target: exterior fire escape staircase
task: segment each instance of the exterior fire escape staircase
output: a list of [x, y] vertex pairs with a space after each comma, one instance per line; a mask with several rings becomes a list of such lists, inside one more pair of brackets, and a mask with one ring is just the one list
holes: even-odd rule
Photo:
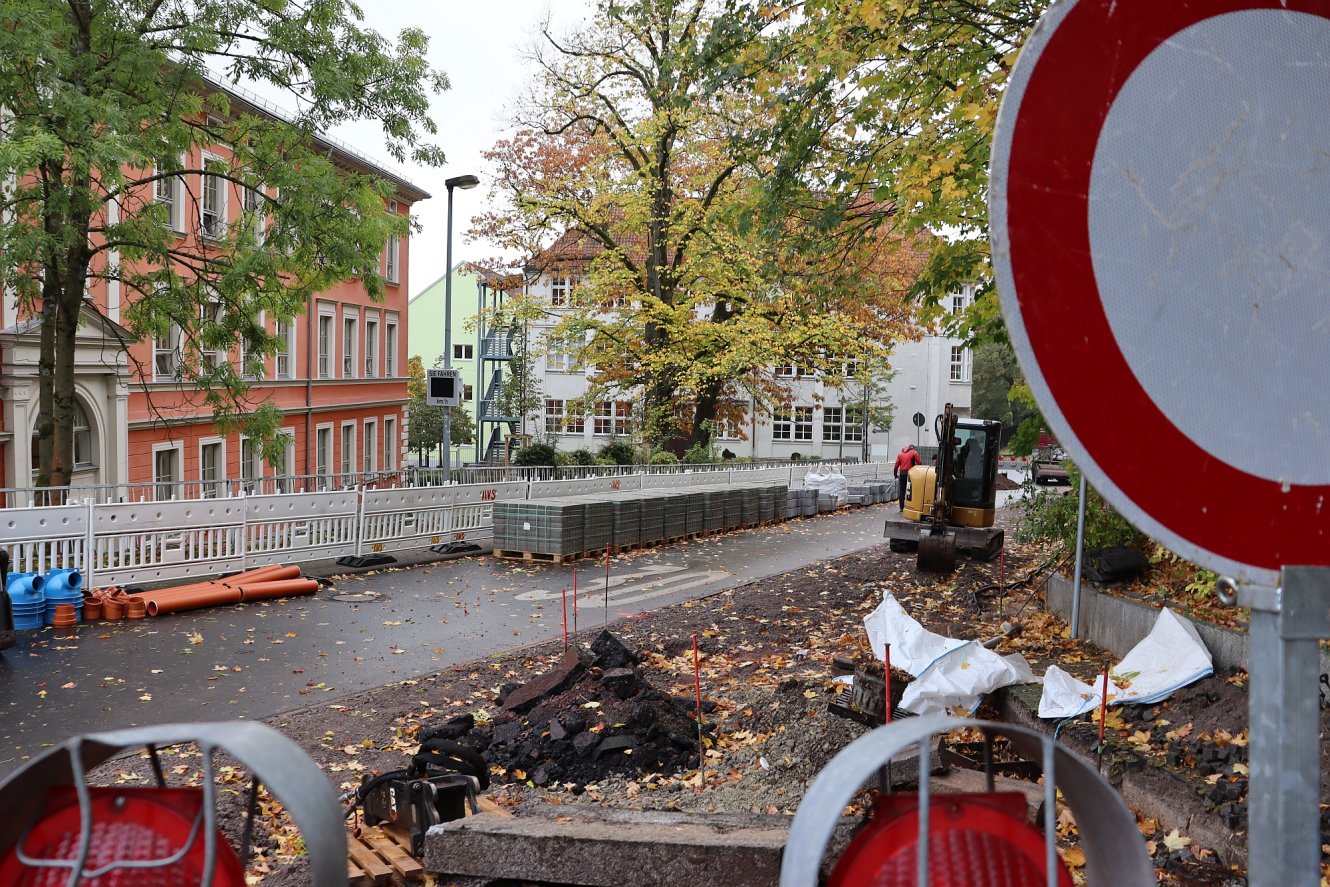
[[506, 415], [500, 404], [505, 366], [513, 359], [512, 342], [515, 332], [514, 326], [508, 325], [485, 330], [481, 340], [479, 367], [481, 398], [478, 405], [479, 440], [485, 441], [484, 460], [485, 464], [498, 464], [502, 462], [505, 437], [516, 433], [519, 417]]

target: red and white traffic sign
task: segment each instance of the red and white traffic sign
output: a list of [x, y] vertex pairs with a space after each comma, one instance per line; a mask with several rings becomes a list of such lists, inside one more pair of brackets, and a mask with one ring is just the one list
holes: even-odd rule
[[1023, 49], [1002, 104], [993, 145], [990, 205], [994, 270], [1012, 342], [1045, 417], [1092, 484], [1128, 519], [1182, 556], [1242, 580], [1274, 585], [1282, 565], [1330, 565], [1330, 0], [1214, 0], [1162, 3], [1157, 0], [1073, 0], [1051, 6]]

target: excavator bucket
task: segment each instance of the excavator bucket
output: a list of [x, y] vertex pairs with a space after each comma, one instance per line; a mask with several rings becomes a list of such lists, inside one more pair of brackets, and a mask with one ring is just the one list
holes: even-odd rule
[[921, 536], [918, 547], [917, 560], [917, 567], [920, 571], [942, 573], [949, 573], [956, 568], [957, 560], [956, 533], [937, 528], [930, 532]]

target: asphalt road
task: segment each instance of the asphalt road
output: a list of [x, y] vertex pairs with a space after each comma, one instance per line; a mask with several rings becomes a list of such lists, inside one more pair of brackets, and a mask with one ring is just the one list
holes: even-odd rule
[[[263, 718], [561, 636], [563, 592], [569, 590], [569, 628], [573, 628], [572, 568], [474, 557], [345, 577], [313, 596], [196, 611], [131, 622], [88, 624], [71, 631], [20, 632], [18, 645], [0, 654], [0, 779], [44, 748], [77, 734], [156, 723]], [[788, 522], [761, 530], [739, 532], [614, 557], [610, 566], [607, 597], [604, 563], [579, 562], [576, 626], [584, 633], [619, 620], [881, 543], [883, 521], [896, 507], [892, 503]]]
[[[561, 635], [563, 591], [572, 587], [573, 568], [475, 557], [346, 577], [313, 596], [168, 615], [140, 621], [83, 625], [71, 631], [21, 632], [18, 645], [0, 654], [0, 778], [46, 747], [75, 734], [155, 723], [260, 718], [468, 662]], [[578, 563], [577, 627], [584, 633], [611, 622], [882, 542], [882, 521], [895, 505], [878, 505], [619, 556], [611, 561], [607, 606], [604, 561]]]

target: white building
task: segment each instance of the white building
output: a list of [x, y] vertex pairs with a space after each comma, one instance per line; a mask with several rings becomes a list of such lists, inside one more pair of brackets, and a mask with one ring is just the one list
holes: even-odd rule
[[[881, 408], [883, 399], [895, 406], [892, 427], [865, 427], [862, 419], [865, 396], [861, 385], [838, 388], [819, 376], [804, 376], [797, 367], [777, 367], [772, 370], [795, 391], [790, 408], [772, 414], [749, 403], [744, 415], [744, 438], [724, 434], [717, 439], [717, 448], [739, 457], [788, 459], [793, 457], [860, 458], [867, 455], [880, 460], [890, 458], [907, 443], [934, 447], [933, 420], [949, 401], [960, 415], [969, 415], [971, 403], [971, 352], [956, 339], [929, 334], [918, 341], [899, 342], [890, 361], [895, 375], [877, 391], [872, 407]], [[527, 332], [544, 408], [525, 418], [525, 431], [550, 440], [561, 450], [598, 449], [614, 436], [628, 436], [634, 429], [636, 403], [630, 398], [602, 401], [579, 417], [574, 408], [588, 392], [588, 368], [575, 368], [571, 354], [548, 348], [544, 342], [563, 312], [567, 311], [576, 279], [565, 272], [542, 273], [530, 286], [530, 293], [544, 304], [544, 322], [528, 324]], [[951, 311], [963, 310], [973, 299], [972, 289], [952, 295]], [[916, 427], [911, 419], [918, 412], [926, 418], [923, 427]]]

